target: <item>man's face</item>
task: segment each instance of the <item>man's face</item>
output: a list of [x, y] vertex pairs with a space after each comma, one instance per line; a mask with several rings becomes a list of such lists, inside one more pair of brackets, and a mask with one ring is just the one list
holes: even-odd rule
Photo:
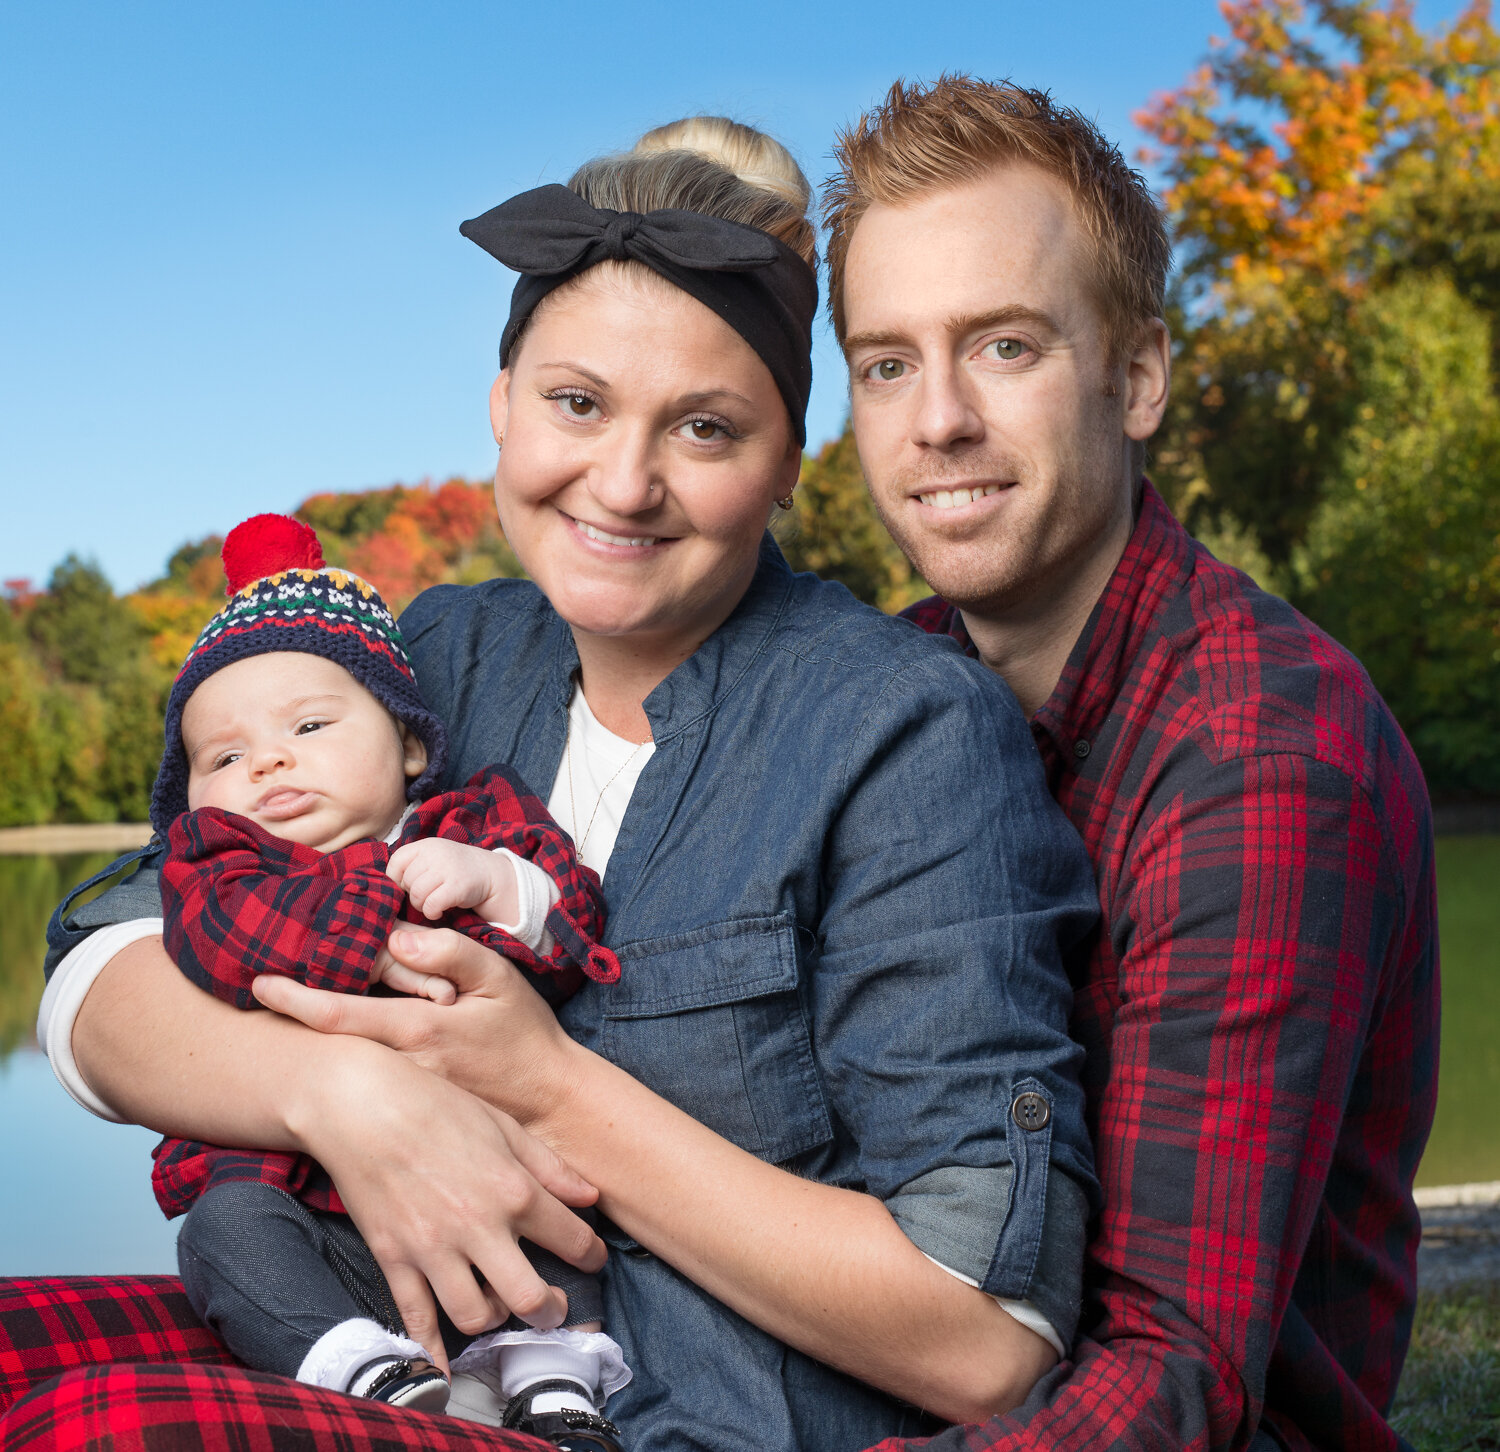
[[1132, 362], [1112, 366], [1081, 227], [1064, 185], [1030, 166], [1006, 164], [974, 181], [896, 206], [874, 205], [859, 220], [850, 243], [844, 285], [853, 426], [873, 500], [892, 536], [933, 588], [964, 609], [1000, 617], [1042, 613], [1085, 581], [1097, 596], [1129, 535], [1131, 511], [1130, 439], [1152, 431], [1133, 408]]

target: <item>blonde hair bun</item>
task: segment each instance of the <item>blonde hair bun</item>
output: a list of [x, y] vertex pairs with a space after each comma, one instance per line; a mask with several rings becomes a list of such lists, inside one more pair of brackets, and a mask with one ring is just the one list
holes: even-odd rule
[[678, 150], [695, 153], [734, 173], [743, 183], [770, 192], [805, 215], [813, 198], [810, 184], [789, 151], [777, 140], [757, 129], [721, 116], [696, 115], [675, 121], [646, 132], [632, 149], [639, 155]]
[[567, 185], [595, 207], [643, 213], [661, 209], [684, 209], [719, 217], [763, 230], [793, 249], [816, 270], [816, 231], [808, 215], [812, 194], [809, 182], [784, 146], [758, 130], [721, 117], [698, 116], [677, 121], [647, 132], [630, 152], [597, 158], [578, 168]]

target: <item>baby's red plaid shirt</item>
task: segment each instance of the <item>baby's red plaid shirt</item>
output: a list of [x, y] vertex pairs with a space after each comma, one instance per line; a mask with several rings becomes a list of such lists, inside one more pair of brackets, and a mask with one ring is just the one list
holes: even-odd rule
[[[578, 860], [571, 840], [512, 769], [494, 765], [475, 774], [464, 788], [430, 798], [411, 811], [394, 845], [366, 839], [326, 854], [271, 835], [245, 817], [209, 807], [185, 814], [174, 821], [161, 873], [165, 946], [181, 970], [198, 986], [243, 1010], [257, 1008], [250, 984], [263, 972], [287, 975], [311, 987], [361, 995], [369, 990], [371, 970], [392, 929], [401, 921], [427, 922], [385, 872], [389, 855], [407, 842], [438, 836], [486, 849], [507, 848], [544, 869], [561, 893], [546, 922], [556, 944], [545, 957], [467, 909], [448, 914], [444, 922], [529, 970], [535, 985], [553, 1005], [572, 995], [587, 977], [609, 984], [619, 977], [618, 959], [598, 941], [604, 930], [605, 908], [598, 877]], [[154, 1151], [153, 1189], [166, 1216], [181, 1215], [213, 1183], [250, 1180], [275, 1185], [318, 1211], [343, 1211], [337, 1192], [323, 1168], [302, 1154], [236, 1150], [168, 1137]]]

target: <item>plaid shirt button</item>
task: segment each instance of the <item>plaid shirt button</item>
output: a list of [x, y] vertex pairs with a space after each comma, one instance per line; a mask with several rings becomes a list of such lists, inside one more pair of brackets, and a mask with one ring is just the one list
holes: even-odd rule
[[1073, 755], [1080, 761], [1088, 758], [1091, 752], [1091, 743], [1086, 739], [1080, 738], [1073, 744]]
[[1011, 1108], [1012, 1117], [1021, 1128], [1029, 1132], [1037, 1131], [1047, 1126], [1051, 1116], [1050, 1106], [1042, 1095], [1029, 1091], [1016, 1096]]

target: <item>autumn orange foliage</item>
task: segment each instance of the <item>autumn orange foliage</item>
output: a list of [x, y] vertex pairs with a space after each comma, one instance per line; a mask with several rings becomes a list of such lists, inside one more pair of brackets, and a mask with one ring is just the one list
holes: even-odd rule
[[[1157, 144], [1141, 156], [1163, 166], [1170, 181], [1162, 197], [1185, 244], [1184, 267], [1210, 284], [1243, 282], [1258, 267], [1278, 284], [1295, 268], [1336, 286], [1358, 288], [1379, 265], [1387, 234], [1404, 230], [1401, 210], [1425, 192], [1484, 189], [1500, 182], [1500, 47], [1486, 0], [1474, 0], [1448, 29], [1429, 34], [1416, 28], [1411, 0], [1378, 5], [1317, 0], [1226, 0], [1219, 6], [1230, 30], [1229, 41], [1214, 39], [1209, 61], [1180, 89], [1159, 96], [1135, 118]], [[1226, 100], [1249, 103], [1249, 111], [1224, 113]]]

